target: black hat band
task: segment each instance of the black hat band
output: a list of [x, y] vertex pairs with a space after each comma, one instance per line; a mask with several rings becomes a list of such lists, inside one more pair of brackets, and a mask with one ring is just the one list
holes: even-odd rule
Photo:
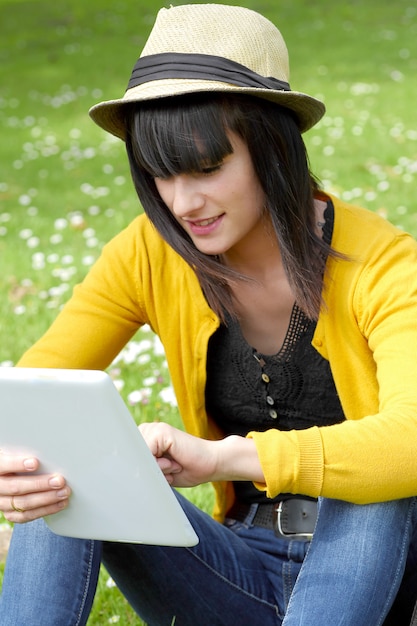
[[160, 53], [139, 58], [134, 67], [128, 85], [127, 90], [151, 81], [165, 79], [192, 79], [222, 82], [245, 88], [260, 88], [283, 91], [291, 91], [288, 83], [272, 77], [264, 77], [244, 66], [226, 58], [212, 55], [198, 54], [168, 53]]

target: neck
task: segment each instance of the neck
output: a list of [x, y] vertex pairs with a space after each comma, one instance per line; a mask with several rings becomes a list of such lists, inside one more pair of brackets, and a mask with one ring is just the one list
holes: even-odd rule
[[281, 272], [283, 270], [281, 254], [275, 234], [272, 229], [272, 226], [265, 222], [245, 240], [221, 256], [221, 261], [227, 266], [247, 277], [260, 282], [265, 282], [272, 275], [276, 275], [277, 271]]

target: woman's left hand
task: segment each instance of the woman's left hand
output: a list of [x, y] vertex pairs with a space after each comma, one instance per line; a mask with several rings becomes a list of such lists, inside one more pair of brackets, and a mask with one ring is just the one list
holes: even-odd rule
[[236, 480], [264, 482], [264, 478], [254, 441], [243, 437], [232, 435], [217, 441], [206, 440], [193, 436], [162, 422], [144, 423], [139, 426], [140, 431], [170, 485], [177, 487], [189, 487], [208, 482], [223, 480]]
[[144, 423], [139, 426], [140, 431], [170, 485], [177, 487], [188, 487], [211, 481], [214, 474], [217, 462], [216, 453], [216, 442], [201, 439], [193, 436], [162, 422]]

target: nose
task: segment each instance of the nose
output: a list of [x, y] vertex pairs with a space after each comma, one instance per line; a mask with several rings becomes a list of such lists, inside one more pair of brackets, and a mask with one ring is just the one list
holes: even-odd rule
[[170, 198], [170, 202], [168, 206], [174, 215], [178, 218], [184, 218], [192, 214], [202, 208], [204, 204], [204, 196], [200, 188], [197, 180], [193, 176], [186, 174], [180, 174], [171, 178], [169, 182], [171, 183]]

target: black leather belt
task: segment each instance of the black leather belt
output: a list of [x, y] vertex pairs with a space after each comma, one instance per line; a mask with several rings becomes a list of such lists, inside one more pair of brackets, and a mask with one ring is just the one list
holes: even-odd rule
[[273, 503], [259, 504], [249, 504], [235, 503], [225, 517], [243, 522], [249, 525], [259, 526], [273, 530], [278, 537], [293, 540], [310, 541], [312, 538], [317, 517], [317, 501], [298, 497], [288, 499]]

